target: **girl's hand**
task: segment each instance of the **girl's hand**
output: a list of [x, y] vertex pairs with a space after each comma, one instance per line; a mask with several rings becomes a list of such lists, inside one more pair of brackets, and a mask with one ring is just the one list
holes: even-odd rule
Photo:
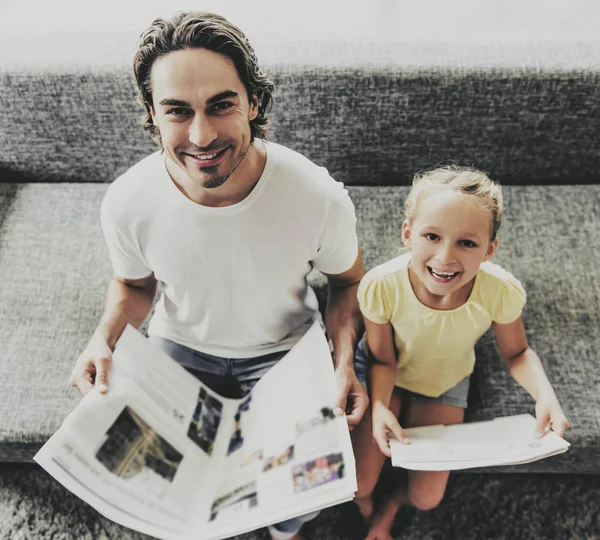
[[390, 432], [394, 435], [397, 440], [405, 444], [411, 444], [405, 432], [401, 427], [396, 417], [392, 411], [380, 403], [376, 403], [373, 407], [372, 418], [372, 428], [373, 438], [377, 444], [381, 452], [387, 457], [391, 457], [391, 453], [389, 441], [389, 436]]
[[556, 397], [554, 396], [541, 396], [536, 404], [536, 429], [535, 434], [536, 438], [540, 438], [550, 429], [562, 438], [570, 425]]

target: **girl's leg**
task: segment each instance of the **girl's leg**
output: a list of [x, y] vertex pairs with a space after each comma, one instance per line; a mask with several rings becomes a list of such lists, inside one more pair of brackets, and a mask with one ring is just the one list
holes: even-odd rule
[[[446, 471], [409, 471], [408, 494], [411, 504], [422, 510], [428, 510], [437, 507], [444, 496], [450, 472]], [[413, 413], [409, 413], [409, 420], [410, 426], [422, 426], [440, 424], [456, 424], [464, 422], [464, 409], [457, 406], [440, 403], [414, 401]]]
[[[372, 420], [370, 406], [357, 427], [351, 432], [352, 443], [356, 460], [358, 488], [354, 500], [364, 518], [370, 522], [373, 512], [373, 505], [372, 494], [386, 459], [379, 449], [372, 436]], [[400, 396], [394, 392], [390, 404], [390, 409], [395, 415], [399, 416], [401, 405]]]
[[[401, 505], [410, 504], [422, 510], [428, 510], [437, 507], [444, 495], [449, 476], [449, 471], [409, 471], [408, 472], [408, 483], [406, 487], [402, 486], [398, 488], [389, 499], [385, 501], [374, 517], [367, 540], [391, 540], [390, 530], [395, 516]], [[437, 402], [413, 400], [408, 405], [404, 427], [411, 427], [442, 424], [451, 424], [462, 423], [464, 419], [464, 408]]]

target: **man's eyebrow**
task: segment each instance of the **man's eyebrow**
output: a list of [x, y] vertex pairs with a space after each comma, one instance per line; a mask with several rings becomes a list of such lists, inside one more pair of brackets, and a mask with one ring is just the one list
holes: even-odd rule
[[166, 106], [167, 106], [191, 107], [190, 103], [185, 101], [171, 98], [165, 98], [159, 102], [159, 105]]
[[209, 105], [213, 104], [222, 100], [230, 98], [238, 98], [239, 94], [236, 92], [232, 90], [227, 90], [222, 92], [221, 92], [210, 98], [206, 101], [206, 104]]
[[[209, 105], [213, 104], [225, 99], [234, 98], [238, 98], [239, 94], [232, 90], [226, 90], [215, 95], [210, 98], [206, 101], [206, 104]], [[166, 106], [171, 106], [186, 107], [191, 108], [191, 104], [186, 101], [173, 98], [163, 98], [159, 103], [159, 105]]]

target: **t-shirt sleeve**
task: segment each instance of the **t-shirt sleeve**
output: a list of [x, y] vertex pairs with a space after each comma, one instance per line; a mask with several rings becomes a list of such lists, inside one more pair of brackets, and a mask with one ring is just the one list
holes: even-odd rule
[[511, 274], [507, 272], [506, 277], [497, 298], [494, 314], [493, 321], [499, 324], [507, 324], [515, 321], [520, 317], [526, 301], [526, 293], [520, 281]]
[[359, 285], [357, 293], [357, 297], [360, 309], [363, 315], [368, 319], [379, 324], [385, 324], [389, 322], [391, 318], [391, 310], [389, 306], [388, 295], [386, 291], [386, 284], [383, 278], [372, 270], [364, 276]]
[[335, 183], [332, 189], [325, 219], [321, 232], [316, 256], [312, 262], [317, 269], [324, 273], [333, 275], [342, 273], [350, 269], [358, 256], [358, 240], [356, 230], [356, 218], [355, 209], [347, 191], [342, 183], [334, 181]]
[[139, 247], [133, 236], [126, 214], [120, 210], [109, 187], [109, 190], [103, 200], [101, 207], [101, 225], [111, 260], [114, 275], [126, 279], [140, 279], [149, 276], [152, 271], [147, 265]]

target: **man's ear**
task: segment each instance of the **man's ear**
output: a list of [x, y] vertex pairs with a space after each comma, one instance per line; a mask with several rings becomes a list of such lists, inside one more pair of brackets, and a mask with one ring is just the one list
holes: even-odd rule
[[149, 108], [149, 112], [151, 116], [153, 124], [156, 126], [156, 113], [152, 105], [150, 105]]
[[258, 98], [256, 94], [254, 94], [250, 97], [249, 106], [250, 104], [249, 111], [249, 121], [251, 121], [255, 119], [258, 115], [259, 110], [258, 109]]
[[405, 220], [402, 225], [402, 239], [403, 243], [406, 248], [410, 248], [411, 231], [409, 221]]
[[499, 238], [497, 236], [489, 245], [487, 251], [487, 252], [483, 260], [484, 262], [490, 260], [494, 255], [498, 247], [499, 242]]

